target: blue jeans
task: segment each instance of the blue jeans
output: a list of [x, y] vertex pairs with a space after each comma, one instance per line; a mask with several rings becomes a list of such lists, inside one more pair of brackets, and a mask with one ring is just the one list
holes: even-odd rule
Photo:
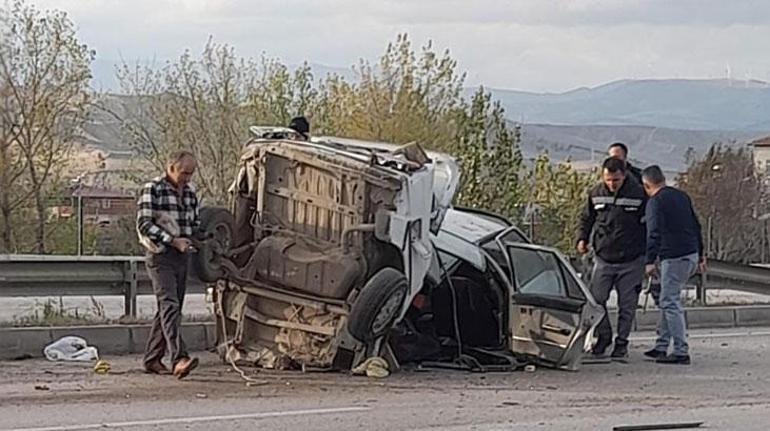
[[688, 345], [686, 335], [684, 312], [680, 297], [683, 288], [691, 275], [695, 272], [698, 262], [698, 253], [693, 254], [661, 261], [661, 289], [659, 303], [661, 315], [657, 330], [658, 337], [656, 342], [655, 349], [661, 351], [668, 352], [669, 343], [673, 340], [673, 355], [688, 355]]

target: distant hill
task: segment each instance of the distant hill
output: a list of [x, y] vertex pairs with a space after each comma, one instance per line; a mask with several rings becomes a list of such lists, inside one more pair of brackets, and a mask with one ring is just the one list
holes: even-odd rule
[[[120, 84], [116, 76], [116, 66], [123, 63], [119, 60], [97, 58], [91, 65], [92, 78], [91, 83], [92, 87], [100, 92], [117, 93], [121, 91]], [[337, 75], [350, 82], [356, 80], [356, 75], [351, 67], [345, 68], [324, 65], [317, 63], [309, 63], [315, 81], [323, 79], [330, 75]], [[156, 60], [142, 60], [137, 63], [141, 65], [156, 68], [161, 68], [165, 65], [167, 60]], [[287, 66], [292, 71], [297, 69], [301, 65], [295, 64], [291, 64]], [[135, 66], [137, 61], [128, 61], [129, 66]]]
[[703, 155], [714, 142], [744, 144], [755, 138], [769, 134], [755, 131], [727, 131], [687, 130], [645, 126], [611, 126], [595, 125], [565, 126], [542, 124], [523, 124], [522, 129], [522, 151], [526, 157], [533, 157], [546, 150], [552, 159], [559, 160], [569, 159], [583, 161], [594, 159], [597, 164], [604, 158], [608, 145], [617, 141], [623, 142], [629, 146], [631, 159], [639, 166], [657, 164], [667, 171], [678, 171], [684, 168], [686, 150], [691, 147], [696, 151], [696, 155]]
[[[506, 108], [506, 116], [511, 122], [523, 122], [522, 149], [526, 157], [533, 157], [546, 150], [554, 160], [601, 161], [609, 143], [617, 141], [625, 142], [631, 148], [631, 157], [640, 165], [659, 164], [669, 172], [684, 168], [684, 154], [690, 146], [702, 155], [715, 142], [744, 144], [758, 137], [770, 135], [770, 90], [766, 83], [757, 81], [742, 82], [719, 80], [658, 80], [632, 81], [624, 80], [590, 89], [581, 89], [559, 94], [542, 94], [502, 90], [491, 90]], [[112, 116], [96, 109], [85, 129], [85, 143], [109, 152], [114, 156], [126, 155], [127, 144], [121, 141], [119, 126]], [[106, 95], [104, 102], [110, 110], [121, 115], [136, 108], [137, 98], [118, 95]], [[342, 73], [346, 70], [314, 66], [317, 77], [327, 73]]]
[[562, 93], [536, 93], [497, 89], [489, 89], [495, 98], [501, 101], [510, 120], [528, 124], [646, 126], [705, 131], [721, 130], [762, 131], [770, 130], [770, 84], [760, 81], [662, 79], [658, 80], [621, 80], [593, 88], [582, 88]]

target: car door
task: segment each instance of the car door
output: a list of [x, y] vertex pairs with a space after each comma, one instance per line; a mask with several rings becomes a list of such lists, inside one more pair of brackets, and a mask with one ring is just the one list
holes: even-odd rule
[[596, 302], [563, 255], [554, 249], [522, 243], [515, 244], [507, 243], [506, 248], [509, 259], [510, 278], [514, 289], [510, 303], [511, 347], [515, 353], [522, 354], [546, 365], [571, 370], [576, 370], [596, 326], [605, 312]]

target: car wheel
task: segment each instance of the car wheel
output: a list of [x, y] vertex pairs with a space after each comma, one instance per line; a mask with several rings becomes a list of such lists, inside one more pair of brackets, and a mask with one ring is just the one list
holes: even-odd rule
[[351, 335], [360, 341], [370, 342], [386, 334], [393, 324], [399, 313], [408, 291], [408, 282], [403, 273], [394, 268], [386, 267], [374, 274], [365, 284], [354, 303], [349, 317], [348, 328]]
[[200, 216], [201, 223], [200, 230], [205, 238], [194, 258], [194, 266], [199, 278], [204, 282], [214, 282], [223, 276], [223, 270], [219, 260], [221, 255], [225, 253], [230, 247], [232, 243], [234, 220], [230, 212], [223, 208], [215, 207], [206, 207], [201, 209]]

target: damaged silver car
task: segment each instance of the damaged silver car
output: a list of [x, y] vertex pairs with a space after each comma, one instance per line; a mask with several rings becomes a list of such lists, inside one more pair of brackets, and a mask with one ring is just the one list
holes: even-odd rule
[[403, 363], [453, 364], [474, 369], [516, 368], [529, 361], [565, 369], [576, 369], [603, 312], [562, 255], [554, 250], [530, 244], [524, 235], [505, 220], [490, 214], [450, 207], [461, 175], [457, 161], [448, 155], [424, 151], [417, 143], [404, 146], [339, 138], [315, 137], [307, 142], [290, 129], [253, 127], [251, 139], [244, 145], [239, 172], [232, 185], [232, 208], [204, 208], [201, 213], [202, 227], [210, 239], [197, 255], [196, 268], [201, 279], [214, 285], [219, 352], [223, 359], [278, 369], [351, 369], [369, 357], [384, 356], [394, 368]]

